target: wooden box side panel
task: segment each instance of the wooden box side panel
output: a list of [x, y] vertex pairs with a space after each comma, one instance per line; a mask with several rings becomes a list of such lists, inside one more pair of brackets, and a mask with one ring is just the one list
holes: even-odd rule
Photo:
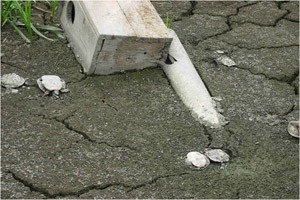
[[90, 22], [88, 17], [85, 12], [84, 12], [80, 1], [67, 1], [64, 5], [61, 17], [61, 23], [65, 31], [65, 33], [68, 39], [75, 54], [76, 58], [81, 64], [83, 68], [86, 73], [91, 73], [92, 70], [91, 67], [93, 65], [93, 61], [97, 55], [94, 54], [97, 53], [98, 39], [99, 34], [96, 32]]

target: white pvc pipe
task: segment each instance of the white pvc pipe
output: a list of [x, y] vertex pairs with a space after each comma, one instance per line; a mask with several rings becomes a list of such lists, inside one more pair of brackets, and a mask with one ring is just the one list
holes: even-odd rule
[[174, 89], [177, 93], [183, 102], [190, 110], [195, 118], [202, 123], [213, 128], [219, 128], [226, 124], [225, 118], [216, 110], [215, 103], [211, 98], [210, 95], [188, 56], [185, 50], [178, 37], [174, 31], [170, 29], [170, 34], [173, 38], [173, 40], [170, 47], [169, 54], [174, 57], [177, 61], [172, 64], [166, 65], [163, 66], [163, 69], [170, 81]]

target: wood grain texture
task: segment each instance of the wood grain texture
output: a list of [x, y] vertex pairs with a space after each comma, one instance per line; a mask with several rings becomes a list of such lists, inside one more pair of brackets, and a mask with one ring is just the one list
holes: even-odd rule
[[134, 30], [131, 26], [119, 5], [117, 1], [116, 1], [110, 0], [112, 1], [79, 1], [82, 6], [85, 13], [87, 13], [88, 18], [90, 22], [99, 33], [103, 35], [117, 35], [136, 36]]
[[155, 9], [152, 5], [150, 1], [146, 0], [142, 1], [127, 0], [129, 1], [118, 0], [118, 3], [120, 6], [132, 28], [133, 28], [135, 32], [137, 37], [163, 38], [168, 37], [168, 31]]

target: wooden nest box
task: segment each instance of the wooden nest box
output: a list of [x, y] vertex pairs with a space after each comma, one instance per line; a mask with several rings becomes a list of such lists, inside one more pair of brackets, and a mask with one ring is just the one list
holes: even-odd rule
[[85, 73], [90, 74], [110, 74], [116, 72], [121, 72], [126, 70], [141, 69], [148, 67], [155, 66], [155, 60], [165, 61], [167, 56], [172, 39], [169, 35], [168, 30], [154, 8], [150, 1], [146, 0], [140, 1], [108, 0], [106, 1], [66, 1], [63, 6], [61, 17], [61, 23], [63, 28], [77, 59], [83, 67]]

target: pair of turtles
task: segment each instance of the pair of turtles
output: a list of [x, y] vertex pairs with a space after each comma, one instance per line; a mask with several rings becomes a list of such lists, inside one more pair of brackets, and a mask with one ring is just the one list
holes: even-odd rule
[[[45, 75], [38, 79], [37, 78], [37, 83], [39, 88], [46, 94], [44, 95], [48, 95], [52, 94], [58, 97], [60, 93], [65, 93], [70, 91], [66, 88], [66, 84], [65, 81], [58, 76], [54, 75]], [[8, 90], [16, 90], [16, 88], [20, 88], [21, 86], [26, 85], [26, 79], [20, 76], [15, 73], [12, 73], [8, 74], [4, 74], [1, 78], [1, 85], [7, 89]]]
[[[230, 156], [227, 153], [220, 149], [205, 149], [204, 153], [203, 154], [199, 152], [194, 151], [188, 153], [185, 160], [187, 164], [192, 165], [197, 168], [199, 169], [203, 169], [207, 167], [210, 163], [210, 160], [214, 162], [224, 163], [229, 161]], [[295, 137], [299, 138], [299, 134], [300, 132], [299, 127], [300, 121], [290, 121], [288, 125], [288, 130], [289, 134]]]
[[207, 167], [210, 164], [210, 160], [214, 162], [219, 162], [221, 163], [228, 162], [230, 157], [229, 156], [227, 153], [220, 149], [206, 149], [204, 153], [204, 154], [195, 151], [187, 153], [186, 163], [195, 167], [199, 169], [203, 169]]

